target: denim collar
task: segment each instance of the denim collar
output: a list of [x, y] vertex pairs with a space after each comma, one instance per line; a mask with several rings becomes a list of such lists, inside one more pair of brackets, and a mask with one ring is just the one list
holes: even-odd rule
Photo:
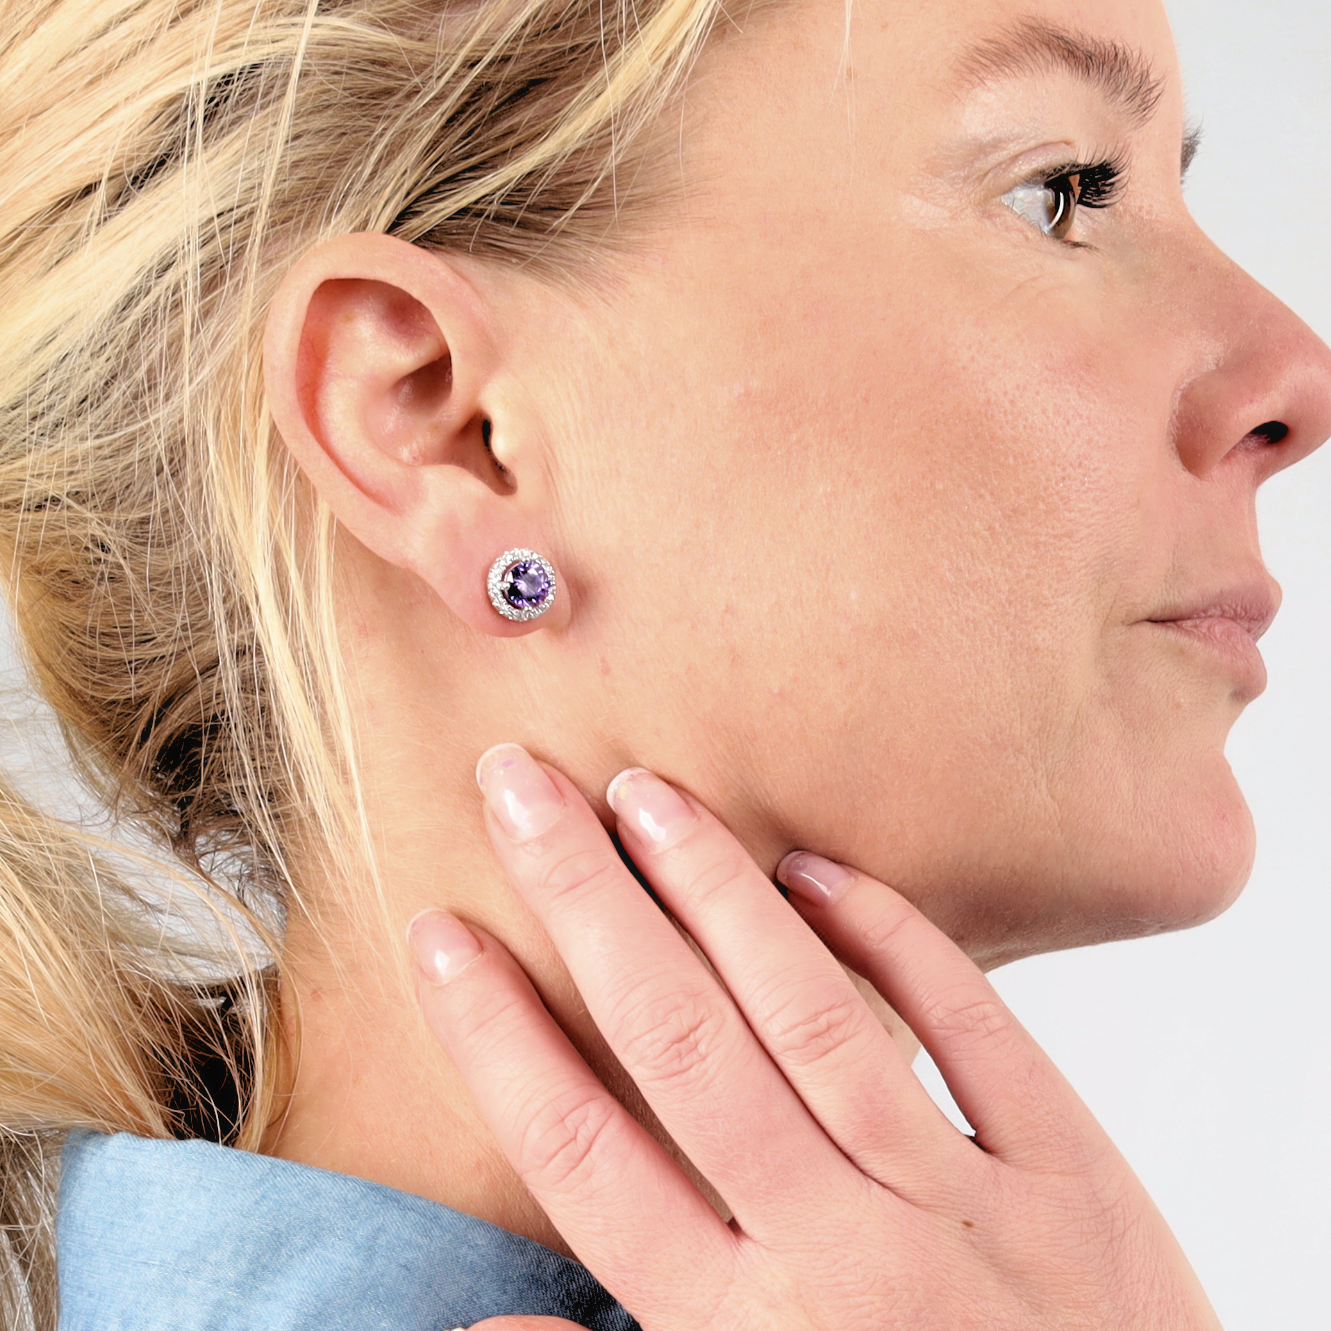
[[165, 1141], [77, 1131], [64, 1144], [57, 1232], [62, 1331], [449, 1331], [491, 1316], [520, 1313], [565, 1317], [594, 1331], [637, 1331], [637, 1325], [583, 1267], [530, 1240], [444, 1206], [368, 1181], [199, 1141]]

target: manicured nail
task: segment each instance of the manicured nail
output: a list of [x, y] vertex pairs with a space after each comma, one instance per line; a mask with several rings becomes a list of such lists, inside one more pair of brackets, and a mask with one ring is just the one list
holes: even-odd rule
[[698, 821], [696, 813], [670, 785], [643, 768], [629, 768], [613, 778], [607, 789], [607, 800], [621, 821], [635, 832], [654, 851], [665, 850], [677, 843]]
[[451, 980], [482, 953], [481, 944], [472, 932], [456, 918], [440, 910], [427, 910], [417, 915], [408, 926], [408, 940], [422, 975], [429, 983], [441, 985]]
[[520, 745], [502, 744], [489, 749], [478, 762], [476, 774], [477, 782], [489, 806], [507, 835], [518, 844], [532, 840], [550, 828], [564, 809], [564, 800], [543, 769]]
[[854, 880], [854, 875], [841, 865], [812, 853], [795, 851], [783, 858], [776, 871], [777, 880], [790, 891], [814, 904], [822, 906], [833, 904], [843, 896]]

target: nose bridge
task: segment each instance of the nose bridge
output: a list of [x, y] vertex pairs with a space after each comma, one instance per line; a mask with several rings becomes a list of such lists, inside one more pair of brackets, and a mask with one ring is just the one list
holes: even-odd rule
[[1189, 341], [1195, 349], [1193, 364], [1179, 394], [1174, 431], [1180, 458], [1191, 471], [1202, 473], [1221, 463], [1243, 444], [1261, 457], [1259, 480], [1309, 454], [1331, 434], [1331, 350], [1298, 316], [1198, 231], [1185, 262], [1183, 310]]

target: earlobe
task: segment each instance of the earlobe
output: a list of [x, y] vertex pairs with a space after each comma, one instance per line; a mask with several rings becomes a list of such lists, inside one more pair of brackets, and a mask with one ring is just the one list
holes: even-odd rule
[[[312, 249], [283, 281], [269, 313], [264, 350], [266, 389], [276, 427], [309, 480], [345, 529], [378, 557], [423, 579], [457, 615], [481, 633], [510, 637], [564, 620], [568, 599], [550, 593], [531, 614], [504, 615], [489, 594], [490, 567], [503, 551], [540, 543], [531, 486], [519, 504], [513, 470], [497, 462], [492, 435], [506, 426], [499, 360], [477, 289], [447, 259], [391, 237], [368, 234], [341, 237]], [[529, 472], [539, 473], [530, 438], [523, 443]]]

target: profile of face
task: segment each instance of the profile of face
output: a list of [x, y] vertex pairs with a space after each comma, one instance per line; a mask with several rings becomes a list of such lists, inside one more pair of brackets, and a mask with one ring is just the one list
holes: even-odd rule
[[[522, 739], [590, 789], [631, 761], [681, 782], [727, 821], [768, 868], [794, 846], [848, 861], [901, 889], [983, 960], [1195, 923], [1223, 909], [1246, 881], [1253, 851], [1252, 821], [1222, 753], [1230, 725], [1265, 684], [1255, 640], [1274, 615], [1279, 594], [1258, 555], [1254, 495], [1262, 480], [1310, 452], [1331, 429], [1331, 356], [1309, 329], [1211, 246], [1189, 215], [1180, 182], [1187, 141], [1179, 74], [1165, 15], [1155, 0], [792, 0], [714, 36], [650, 166], [658, 199], [636, 235], [598, 255], [571, 281], [462, 258], [448, 264], [469, 293], [452, 324], [435, 318], [452, 356], [447, 392], [473, 400], [501, 472], [470, 492], [467, 510], [413, 497], [387, 519], [339, 513], [368, 546], [429, 582], [445, 562], [475, 590], [435, 597], [367, 595], [358, 613], [415, 672], [403, 696], [448, 699], [439, 725], [469, 743]], [[559, 568], [562, 609], [521, 637], [477, 631], [488, 559], [511, 545], [538, 548]], [[404, 316], [397, 287], [354, 281], [333, 287], [318, 344], [325, 368], [384, 345], [433, 305], [424, 297]], [[323, 420], [366, 419], [369, 389], [332, 373]], [[395, 422], [422, 397], [395, 384]]]

